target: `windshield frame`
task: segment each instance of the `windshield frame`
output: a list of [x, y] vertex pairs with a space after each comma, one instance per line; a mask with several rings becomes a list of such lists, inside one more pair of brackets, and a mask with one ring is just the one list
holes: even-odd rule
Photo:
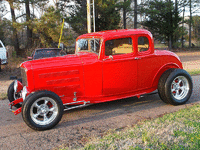
[[[102, 39], [98, 37], [89, 37], [87, 38], [80, 38], [76, 40], [76, 53], [83, 52], [93, 53], [98, 55], [99, 57], [101, 52]], [[78, 41], [82, 39], [83, 40], [84, 39], [88, 40], [92, 40], [96, 39], [99, 40], [99, 52], [98, 53], [94, 51], [90, 50], [78, 50]]]

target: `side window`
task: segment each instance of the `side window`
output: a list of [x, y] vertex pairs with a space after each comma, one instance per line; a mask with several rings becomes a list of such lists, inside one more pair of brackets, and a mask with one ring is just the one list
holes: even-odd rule
[[149, 41], [147, 37], [143, 36], [142, 36], [138, 38], [138, 52], [143, 52], [148, 50], [149, 48]]
[[132, 53], [133, 51], [132, 43], [132, 39], [130, 38], [121, 38], [119, 39], [109, 40], [105, 42], [105, 54], [106, 56], [113, 55], [123, 54]]

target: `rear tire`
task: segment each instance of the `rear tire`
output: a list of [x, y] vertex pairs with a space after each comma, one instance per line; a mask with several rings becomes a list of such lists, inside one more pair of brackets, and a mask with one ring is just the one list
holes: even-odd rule
[[186, 103], [189, 99], [192, 93], [193, 88], [192, 79], [190, 75], [186, 71], [182, 69], [177, 69], [173, 68], [164, 72], [163, 74], [160, 78], [158, 85], [158, 91], [160, 98], [164, 101], [162, 102], [168, 103], [174, 105], [178, 105]]
[[52, 92], [48, 91], [40, 91], [29, 95], [25, 100], [23, 103], [22, 108], [22, 115], [23, 119], [27, 125], [31, 128], [35, 130], [47, 130], [52, 128], [58, 124], [62, 117], [64, 108], [63, 105], [63, 104], [59, 96]]

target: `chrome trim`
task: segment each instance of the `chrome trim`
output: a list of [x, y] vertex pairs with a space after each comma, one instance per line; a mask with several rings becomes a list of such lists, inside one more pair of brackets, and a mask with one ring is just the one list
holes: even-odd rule
[[76, 95], [77, 93], [78, 92], [74, 92], [74, 96], [73, 101], [76, 101], [77, 99]]
[[138, 60], [142, 58], [136, 57], [133, 59]]

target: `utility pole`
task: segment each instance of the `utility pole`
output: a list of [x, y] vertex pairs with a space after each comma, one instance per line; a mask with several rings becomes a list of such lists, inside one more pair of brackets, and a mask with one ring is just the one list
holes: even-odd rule
[[95, 29], [95, 9], [94, 0], [93, 1], [93, 32], [97, 31]]
[[88, 33], [91, 33], [91, 21], [90, 8], [90, 0], [87, 0], [87, 27]]

